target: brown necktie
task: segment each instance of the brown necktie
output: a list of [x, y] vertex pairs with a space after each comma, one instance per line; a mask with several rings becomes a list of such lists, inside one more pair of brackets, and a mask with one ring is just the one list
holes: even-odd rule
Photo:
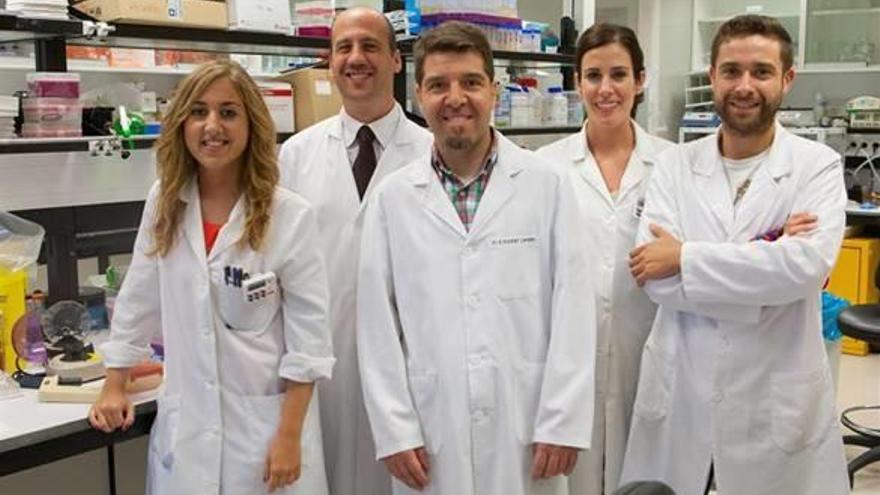
[[376, 157], [373, 143], [375, 139], [375, 135], [367, 125], [363, 125], [359, 130], [356, 138], [359, 147], [357, 156], [353, 165], [353, 173], [360, 198], [363, 199], [365, 192], [376, 167]]

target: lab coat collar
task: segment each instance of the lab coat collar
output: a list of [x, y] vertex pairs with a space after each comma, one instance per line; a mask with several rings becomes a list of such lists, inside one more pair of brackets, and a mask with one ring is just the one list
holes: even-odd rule
[[[778, 179], [791, 173], [792, 161], [788, 153], [788, 142], [791, 134], [780, 124], [776, 121], [774, 138], [766, 161], [762, 167], [774, 180]], [[715, 171], [723, 166], [723, 159], [718, 144], [720, 137], [720, 127], [714, 134], [710, 144], [704, 147], [699, 157], [692, 166], [692, 171], [698, 175], [711, 176]]]
[[204, 235], [200, 205], [198, 193], [198, 184], [197, 179], [194, 175], [186, 185], [180, 190], [179, 199], [186, 204], [182, 226], [183, 233], [187, 242], [202, 266], [206, 266], [206, 259]]
[[[621, 199], [642, 183], [653, 165], [655, 157], [661, 150], [656, 147], [652, 138], [635, 121], [631, 120], [635, 136], [635, 146], [621, 182], [619, 193]], [[596, 162], [587, 145], [586, 122], [578, 134], [578, 140], [572, 151], [572, 165], [577, 168], [582, 178], [595, 189], [605, 201], [608, 207], [614, 207], [614, 200], [610, 194]]]
[[[477, 231], [490, 220], [513, 195], [515, 190], [512, 179], [523, 170], [522, 160], [515, 157], [520, 151], [516, 145], [493, 129], [498, 154], [498, 158], [482, 198], [469, 234]], [[414, 187], [424, 189], [424, 206], [463, 238], [468, 237], [469, 233], [464, 227], [454, 207], [435, 172], [431, 164], [431, 154], [427, 153], [416, 163], [419, 164], [409, 172], [408, 177]]]
[[774, 139], [766, 160], [755, 173], [751, 185], [743, 198], [736, 216], [727, 176], [723, 169], [723, 160], [718, 144], [720, 130], [710, 137], [700, 141], [696, 159], [692, 165], [692, 171], [698, 176], [695, 181], [697, 193], [702, 195], [713, 213], [717, 218], [727, 234], [735, 233], [749, 219], [765, 207], [763, 198], [769, 197], [767, 190], [776, 187], [780, 178], [791, 173], [792, 165], [789, 142], [791, 134], [776, 122]]
[[179, 197], [187, 205], [184, 213], [183, 226], [184, 236], [200, 262], [206, 266], [208, 262], [214, 259], [224, 251], [236, 244], [240, 240], [243, 230], [245, 208], [244, 195], [242, 194], [236, 202], [227, 222], [222, 226], [211, 252], [206, 256], [202, 214], [200, 204], [197, 178], [193, 177], [181, 191]]
[[627, 194], [633, 189], [641, 185], [645, 180], [654, 164], [655, 157], [662, 151], [655, 146], [655, 140], [634, 121], [632, 121], [635, 137], [635, 146], [626, 170], [622, 179], [619, 193], [621, 198]]

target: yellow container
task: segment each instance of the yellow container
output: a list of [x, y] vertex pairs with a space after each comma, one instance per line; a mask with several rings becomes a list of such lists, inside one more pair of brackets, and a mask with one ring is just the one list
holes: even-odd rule
[[[832, 293], [847, 300], [852, 304], [875, 304], [880, 302], [880, 293], [874, 283], [875, 273], [880, 265], [880, 239], [874, 238], [853, 237], [844, 239], [836, 264], [831, 274], [827, 289]], [[869, 354], [869, 345], [863, 341], [844, 336], [842, 342], [841, 351], [846, 354], [862, 356]]]
[[26, 298], [27, 276], [24, 270], [10, 271], [0, 268], [0, 366], [7, 374], [16, 371], [16, 354], [12, 344], [12, 331], [13, 327], [20, 317], [26, 313]]

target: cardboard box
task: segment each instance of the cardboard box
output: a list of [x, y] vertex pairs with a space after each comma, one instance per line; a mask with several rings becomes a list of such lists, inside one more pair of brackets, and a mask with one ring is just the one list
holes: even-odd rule
[[227, 11], [225, 1], [221, 0], [84, 0], [73, 4], [74, 8], [102, 21], [123, 22], [142, 24], [152, 24], [227, 29]]
[[290, 4], [288, 0], [227, 0], [227, 13], [230, 29], [239, 30], [269, 32], [284, 34], [289, 34], [291, 30]]
[[260, 82], [259, 87], [260, 91], [272, 117], [276, 128], [276, 132], [283, 133], [292, 133], [295, 129], [295, 113], [294, 109], [295, 95], [293, 88], [289, 85], [282, 82]]
[[131, 68], [148, 68], [155, 67], [155, 52], [151, 49], [135, 49], [111, 47], [110, 50], [109, 65], [114, 67]]
[[336, 114], [340, 111], [342, 104], [341, 96], [331, 80], [329, 70], [325, 69], [302, 69], [288, 72], [278, 76], [277, 80], [287, 82], [292, 86], [294, 95], [295, 118], [296, 130], [298, 132], [318, 122]]

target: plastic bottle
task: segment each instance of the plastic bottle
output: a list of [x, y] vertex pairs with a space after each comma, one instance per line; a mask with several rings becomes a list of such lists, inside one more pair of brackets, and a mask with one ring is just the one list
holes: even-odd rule
[[813, 115], [816, 125], [821, 125], [822, 120], [826, 113], [826, 100], [824, 96], [820, 91], [815, 94], [814, 100]]
[[548, 125], [557, 127], [566, 126], [568, 122], [568, 98], [564, 95], [561, 87], [556, 86], [548, 88], [549, 112], [549, 118], [547, 121]]
[[518, 128], [528, 127], [531, 114], [529, 106], [529, 97], [520, 87], [511, 85], [507, 88], [510, 93], [510, 105], [511, 127]]
[[564, 91], [563, 94], [566, 98], [567, 102], [567, 125], [572, 126], [579, 126], [583, 124], [584, 114], [583, 106], [579, 95], [577, 91]]
[[418, 35], [421, 30], [421, 13], [419, 0], [405, 0], [404, 7], [406, 12], [409, 29], [409, 33], [412, 35]]
[[519, 82], [527, 92], [530, 111], [529, 124], [526, 126], [533, 127], [541, 126], [543, 122], [543, 99], [541, 94], [537, 88], [538, 84], [536, 79], [529, 77], [521, 78]]
[[511, 92], [505, 87], [499, 88], [494, 114], [494, 126], [497, 128], [502, 128], [511, 127], [512, 123], [511, 106]]

